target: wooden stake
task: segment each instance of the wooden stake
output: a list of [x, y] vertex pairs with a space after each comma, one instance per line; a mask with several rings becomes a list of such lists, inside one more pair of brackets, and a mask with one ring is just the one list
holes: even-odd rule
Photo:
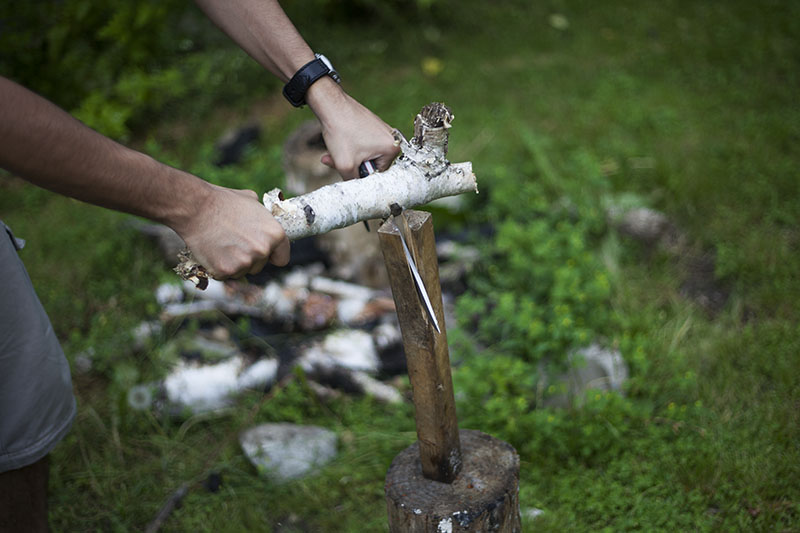
[[419, 211], [406, 211], [402, 214], [408, 225], [407, 243], [415, 258], [415, 262], [430, 299], [442, 333], [437, 333], [416, 291], [413, 279], [405, 257], [399, 232], [396, 226], [387, 220], [378, 232], [399, 320], [412, 389], [422, 471], [427, 479], [451, 484], [461, 468], [461, 453], [440, 285], [432, 219], [430, 213]]

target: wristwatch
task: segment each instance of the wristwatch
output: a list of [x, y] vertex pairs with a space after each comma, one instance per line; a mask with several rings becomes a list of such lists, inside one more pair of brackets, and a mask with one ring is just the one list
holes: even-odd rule
[[341, 84], [341, 79], [328, 58], [321, 54], [315, 53], [315, 59], [309, 62], [299, 69], [283, 88], [283, 93], [287, 100], [295, 107], [302, 107], [305, 103], [305, 95], [311, 85], [322, 77], [327, 75], [331, 77], [337, 84]]

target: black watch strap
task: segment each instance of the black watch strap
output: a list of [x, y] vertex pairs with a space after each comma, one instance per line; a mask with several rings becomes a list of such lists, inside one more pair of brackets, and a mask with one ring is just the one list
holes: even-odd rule
[[338, 74], [328, 59], [321, 54], [315, 54], [317, 57], [300, 68], [283, 88], [283, 93], [287, 100], [295, 107], [301, 107], [306, 103], [305, 99], [306, 93], [312, 84], [325, 75], [330, 75], [337, 83], [341, 82]]

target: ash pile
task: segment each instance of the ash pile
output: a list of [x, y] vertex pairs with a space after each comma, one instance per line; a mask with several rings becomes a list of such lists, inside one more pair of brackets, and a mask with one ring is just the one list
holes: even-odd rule
[[[403, 387], [406, 368], [401, 336], [377, 234], [381, 220], [369, 222], [370, 232], [361, 224], [292, 243], [292, 262], [282, 269], [269, 266], [259, 274], [240, 281], [211, 281], [204, 292], [176, 279], [157, 288], [155, 297], [160, 307], [160, 319], [140, 325], [134, 335], [137, 348], [158, 350], [160, 359], [173, 362], [167, 376], [159, 383], [146, 383], [131, 390], [130, 405], [153, 407], [180, 416], [233, 407], [240, 392], [252, 389], [266, 391], [300, 367], [314, 392], [325, 399], [345, 394], [365, 394], [388, 403], [409, 401], [410, 392]], [[321, 164], [320, 157], [326, 150], [317, 121], [302, 124], [288, 140], [284, 150], [284, 167], [287, 178], [286, 189], [293, 195], [306, 193], [341, 179], [335, 171]], [[464, 278], [477, 257], [477, 251], [444, 234], [437, 241], [446, 323], [452, 323], [453, 300], [465, 289]], [[169, 228], [150, 226], [139, 229], [157, 239], [160, 248], [172, 262], [183, 243]], [[451, 200], [441, 207], [457, 211]]]

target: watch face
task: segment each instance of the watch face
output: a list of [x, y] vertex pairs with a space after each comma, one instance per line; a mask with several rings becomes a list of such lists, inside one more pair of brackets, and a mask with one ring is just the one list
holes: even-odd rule
[[318, 59], [328, 68], [330, 77], [338, 84], [341, 84], [341, 79], [337, 72], [328, 58], [322, 54], [315, 53], [315, 57]]
[[319, 59], [327, 66], [330, 71], [335, 71], [335, 70], [332, 64], [329, 59], [325, 56], [321, 54], [315, 54], [315, 56]]

